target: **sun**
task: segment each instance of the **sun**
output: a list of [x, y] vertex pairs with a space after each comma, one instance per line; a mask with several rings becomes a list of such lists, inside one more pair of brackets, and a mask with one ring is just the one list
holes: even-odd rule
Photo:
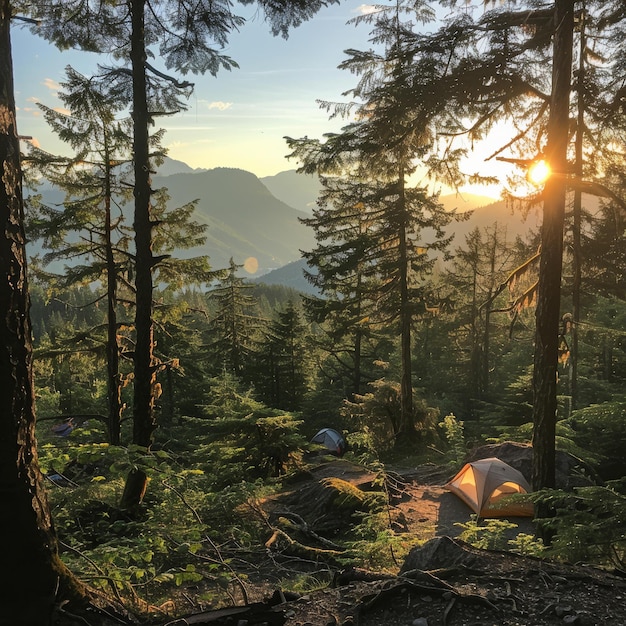
[[544, 160], [540, 160], [532, 163], [528, 170], [527, 177], [530, 182], [536, 185], [541, 185], [548, 179], [551, 174], [551, 169], [548, 163]]

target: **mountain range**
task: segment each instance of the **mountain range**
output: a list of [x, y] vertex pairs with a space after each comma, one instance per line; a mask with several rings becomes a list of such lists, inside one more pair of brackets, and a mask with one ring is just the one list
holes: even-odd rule
[[[258, 269], [253, 273], [260, 281], [275, 281], [277, 274], [281, 281], [298, 282], [300, 251], [310, 249], [316, 244], [312, 230], [299, 222], [299, 218], [309, 216], [313, 210], [321, 185], [315, 176], [298, 174], [295, 170], [284, 171], [274, 176], [260, 178], [244, 170], [229, 168], [217, 168], [209, 170], [193, 170], [181, 162], [166, 158], [165, 169], [161, 168], [153, 180], [153, 187], [167, 187], [174, 207], [197, 198], [195, 219], [208, 225], [206, 244], [200, 249], [192, 250], [193, 254], [208, 254], [214, 268], [226, 267], [231, 257], [239, 265], [251, 258], [257, 259]], [[526, 220], [507, 208], [505, 202], [481, 195], [464, 193], [441, 196], [440, 200], [446, 209], [462, 212], [472, 210], [469, 220], [454, 223], [455, 246], [463, 245], [465, 236], [474, 228], [490, 226], [497, 222], [506, 225], [509, 239], [537, 228], [536, 215]], [[296, 268], [296, 276], [284, 277]]]
[[209, 254], [213, 268], [227, 267], [231, 257], [235, 263], [257, 268], [257, 273], [265, 273], [299, 258], [301, 249], [310, 249], [314, 242], [313, 232], [297, 220], [305, 214], [275, 197], [255, 175], [244, 170], [225, 168], [216, 168], [211, 170], [188, 173], [178, 173], [163, 177], [158, 175], [153, 178], [153, 188], [166, 187], [174, 207], [196, 199], [195, 219], [208, 226], [206, 243], [199, 249], [190, 250], [187, 254]]
[[[316, 177], [298, 174], [294, 169], [261, 179], [247, 171], [232, 168], [194, 169], [182, 162], [167, 158], [153, 178], [152, 188], [167, 187], [173, 208], [197, 199], [194, 219], [207, 226], [207, 240], [203, 246], [178, 253], [183, 256], [209, 255], [213, 269], [228, 267], [230, 259], [246, 268], [248, 277], [270, 283], [286, 284], [307, 291], [307, 284], [302, 275], [301, 250], [310, 250], [315, 244], [313, 231], [298, 220], [311, 215], [321, 185]], [[496, 221], [507, 226], [509, 239], [537, 228], [537, 218], [525, 221], [517, 214], [507, 209], [504, 202], [480, 195], [463, 194], [443, 196], [439, 199], [448, 210], [456, 208], [460, 212], [472, 210], [471, 219], [454, 224], [454, 247], [464, 244], [464, 236], [476, 227], [491, 226]], [[43, 188], [44, 201], [48, 195], [57, 203], [63, 201], [58, 191]]]

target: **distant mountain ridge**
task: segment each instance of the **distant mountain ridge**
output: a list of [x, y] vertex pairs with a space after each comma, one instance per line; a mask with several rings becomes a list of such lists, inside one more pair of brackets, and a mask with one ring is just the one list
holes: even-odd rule
[[[314, 176], [299, 174], [294, 170], [281, 172], [275, 176], [259, 178], [247, 171], [233, 168], [219, 168], [189, 172], [184, 163], [179, 163], [183, 172], [154, 177], [153, 185], [167, 187], [174, 206], [199, 198], [195, 217], [209, 226], [206, 245], [185, 254], [208, 254], [213, 268], [226, 267], [231, 257], [240, 265], [252, 258], [258, 263], [258, 271], [249, 273], [256, 281], [289, 286], [307, 293], [315, 291], [302, 274], [301, 250], [310, 250], [315, 246], [314, 232], [299, 222], [299, 218], [310, 216], [321, 188], [319, 180]], [[471, 219], [451, 225], [456, 234], [454, 245], [462, 245], [465, 236], [474, 226], [483, 227], [497, 221], [510, 223], [513, 237], [528, 228], [518, 219], [513, 217], [502, 202], [494, 202], [492, 198], [469, 193], [441, 196], [440, 201], [449, 211], [456, 209], [461, 213], [473, 210]], [[169, 171], [175, 170], [176, 164], [169, 164]]]
[[258, 273], [264, 273], [300, 258], [300, 250], [310, 248], [314, 242], [314, 236], [310, 229], [299, 222], [298, 218], [306, 215], [274, 197], [263, 183], [252, 173], [242, 170], [230, 168], [216, 168], [211, 170], [189, 173], [181, 173], [153, 177], [153, 187], [167, 187], [173, 207], [198, 199], [194, 218], [208, 226], [205, 246], [188, 251], [185, 255], [208, 254], [214, 268], [227, 267], [231, 257], [237, 264], [258, 265]]
[[181, 161], [173, 159], [166, 156], [162, 164], [156, 168], [158, 176], [167, 176], [182, 173], [197, 173], [207, 171], [207, 168], [193, 168], [187, 164]]
[[[245, 265], [247, 275], [268, 284], [283, 284], [308, 293], [314, 291], [302, 274], [304, 263], [301, 257], [301, 250], [311, 250], [315, 245], [314, 232], [300, 222], [299, 218], [311, 216], [321, 186], [317, 177], [298, 174], [294, 169], [261, 179], [250, 172], [234, 168], [194, 169], [182, 162], [167, 157], [153, 177], [152, 188], [166, 187], [170, 196], [170, 206], [175, 207], [198, 199], [194, 219], [208, 226], [206, 244], [195, 249], [174, 252], [181, 257], [208, 255], [213, 269], [226, 268], [231, 258], [238, 264]], [[439, 199], [449, 211], [456, 207], [460, 213], [473, 208], [472, 217], [467, 221], [455, 223], [451, 227], [455, 233], [454, 248], [463, 245], [465, 236], [475, 227], [483, 228], [497, 221], [502, 225], [506, 224], [510, 239], [538, 226], [535, 218], [525, 223], [518, 214], [511, 214], [503, 202], [494, 202], [492, 198], [465, 193], [443, 196]], [[62, 204], [62, 195], [58, 190], [44, 186], [41, 191], [50, 204]], [[39, 252], [36, 244], [29, 244], [29, 255]]]
[[267, 176], [260, 179], [273, 195], [287, 204], [310, 215], [316, 206], [316, 200], [322, 187], [317, 176], [311, 175], [301, 174], [293, 170], [287, 170], [279, 173], [273, 176]]

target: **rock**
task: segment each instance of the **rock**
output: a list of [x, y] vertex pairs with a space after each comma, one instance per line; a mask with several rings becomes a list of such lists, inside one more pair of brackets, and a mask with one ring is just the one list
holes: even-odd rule
[[399, 574], [400, 576], [404, 575], [413, 570], [419, 570], [426, 571], [447, 568], [455, 565], [466, 564], [467, 558], [472, 558], [470, 553], [465, 550], [464, 543], [446, 536], [434, 538], [428, 541], [422, 547], [411, 550], [401, 568]]

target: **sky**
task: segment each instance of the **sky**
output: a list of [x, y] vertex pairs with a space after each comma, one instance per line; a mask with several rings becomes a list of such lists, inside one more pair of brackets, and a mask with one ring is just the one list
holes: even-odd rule
[[[318, 101], [345, 102], [344, 92], [354, 86], [358, 77], [336, 68], [345, 58], [344, 49], [369, 49], [369, 28], [367, 24], [356, 26], [347, 22], [370, 7], [359, 0], [342, 0], [341, 4], [321, 9], [315, 17], [292, 31], [289, 38], [273, 37], [256, 8], [236, 6], [238, 13], [247, 18], [247, 23], [230, 40], [230, 45], [224, 52], [238, 63], [241, 68], [221, 72], [216, 76], [188, 76], [196, 85], [187, 110], [172, 117], [159, 119], [158, 126], [167, 129], [164, 142], [170, 157], [182, 161], [195, 168], [234, 167], [249, 171], [262, 177], [297, 168], [297, 161], [285, 159], [289, 150], [283, 137], [322, 137], [325, 132], [337, 132], [348, 121], [329, 118], [329, 113], [319, 107]], [[68, 64], [86, 76], [94, 73], [98, 62], [107, 64], [106, 57], [75, 51], [60, 51], [25, 28], [13, 27], [12, 42], [19, 135], [30, 136], [43, 149], [53, 153], [67, 153], [68, 149], [49, 130], [37, 106], [38, 101], [52, 108], [63, 106], [56, 94]], [[488, 195], [497, 196], [499, 191], [491, 189]]]

